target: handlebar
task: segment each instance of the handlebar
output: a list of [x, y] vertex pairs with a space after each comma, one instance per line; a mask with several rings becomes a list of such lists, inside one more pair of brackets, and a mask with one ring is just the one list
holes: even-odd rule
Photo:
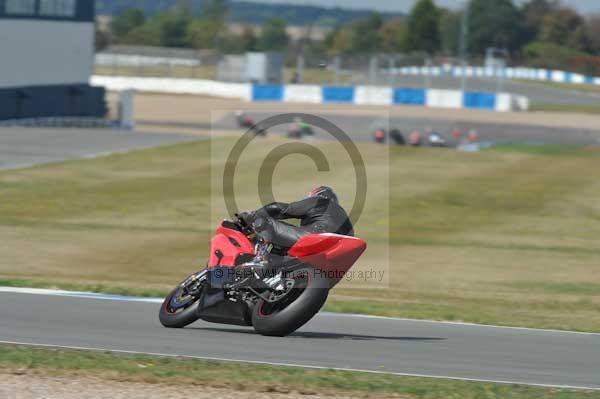
[[239, 226], [242, 231], [243, 232], [248, 235], [254, 233], [254, 229], [242, 218], [240, 216], [237, 212], [233, 215], [237, 218], [234, 222], [234, 223]]

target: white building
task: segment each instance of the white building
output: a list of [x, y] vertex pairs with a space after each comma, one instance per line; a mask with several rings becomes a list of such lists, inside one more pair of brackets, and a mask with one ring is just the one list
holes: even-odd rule
[[91, 87], [89, 82], [94, 66], [94, 0], [0, 0], [0, 119], [30, 118], [54, 116], [103, 116], [105, 111], [104, 96], [104, 89]]

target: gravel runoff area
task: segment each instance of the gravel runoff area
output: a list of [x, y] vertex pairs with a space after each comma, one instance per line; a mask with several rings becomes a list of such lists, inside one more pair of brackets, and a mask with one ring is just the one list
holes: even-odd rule
[[316, 399], [324, 397], [319, 395], [308, 395], [296, 392], [256, 392], [206, 387], [200, 385], [191, 387], [187, 385], [183, 389], [175, 385], [168, 385], [144, 382], [119, 381], [117, 376], [113, 381], [89, 376], [73, 375], [49, 376], [18, 372], [14, 374], [0, 374], [0, 399], [141, 399], [187, 399], [191, 397], [199, 399], [254, 399], [258, 397], [269, 399]]

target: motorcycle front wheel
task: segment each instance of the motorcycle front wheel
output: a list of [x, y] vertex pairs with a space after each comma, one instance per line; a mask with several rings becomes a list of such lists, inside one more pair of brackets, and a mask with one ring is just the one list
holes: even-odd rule
[[193, 296], [186, 291], [192, 282], [193, 283], [192, 279], [196, 279], [197, 284], [201, 284], [201, 279], [204, 277], [205, 271], [201, 271], [193, 274], [187, 278], [168, 294], [161, 306], [159, 313], [159, 320], [164, 327], [171, 328], [182, 328], [200, 319], [196, 314], [196, 310], [200, 297], [201, 291], [196, 291]]
[[262, 335], [271, 336], [287, 336], [305, 324], [319, 311], [326, 301], [330, 287], [328, 279], [318, 270], [311, 267], [304, 267], [290, 272], [286, 278], [294, 279], [294, 285], [286, 295], [276, 302], [271, 302], [261, 299], [255, 304], [252, 314], [252, 323], [255, 330]]

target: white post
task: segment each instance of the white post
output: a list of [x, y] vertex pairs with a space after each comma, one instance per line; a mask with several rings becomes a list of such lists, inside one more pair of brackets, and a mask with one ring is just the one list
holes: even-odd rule
[[121, 91], [119, 95], [118, 106], [118, 113], [119, 123], [121, 127], [127, 129], [132, 130], [135, 128], [134, 111], [134, 99], [135, 91], [130, 89]]

